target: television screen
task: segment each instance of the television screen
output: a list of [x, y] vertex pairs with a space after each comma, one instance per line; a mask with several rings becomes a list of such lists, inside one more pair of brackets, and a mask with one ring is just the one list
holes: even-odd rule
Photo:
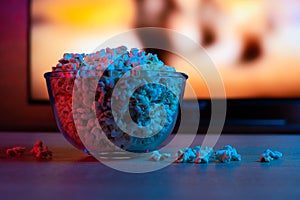
[[[226, 1], [218, 0], [102, 0], [31, 0], [30, 11], [30, 35], [29, 54], [30, 100], [47, 101], [48, 97], [45, 80], [43, 74], [51, 69], [66, 52], [73, 53], [91, 53], [101, 44], [113, 36], [135, 28], [144, 27], [160, 27], [176, 31], [202, 46], [222, 77], [227, 99], [276, 98], [300, 98], [300, 92], [300, 2], [296, 0], [230, 0]], [[190, 67], [190, 63], [181, 57], [170, 53], [158, 53], [166, 63], [189, 75], [189, 81], [198, 99], [220, 98], [217, 91], [214, 97], [210, 94], [204, 79]], [[176, 47], [181, 45], [179, 41], [167, 35], [163, 35], [163, 40], [168, 42], [169, 46]], [[143, 44], [143, 38], [137, 34], [133, 39], [132, 48], [135, 44]], [[184, 98], [188, 99], [193, 96], [187, 91]], [[188, 46], [193, 54], [197, 57], [197, 51]]]

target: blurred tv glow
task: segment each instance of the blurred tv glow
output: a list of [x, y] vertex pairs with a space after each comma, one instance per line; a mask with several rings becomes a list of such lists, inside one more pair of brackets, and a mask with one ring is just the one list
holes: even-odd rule
[[[49, 100], [43, 73], [50, 71], [65, 52], [90, 53], [100, 44], [115, 34], [141, 26], [156, 26], [175, 30], [189, 37], [203, 46], [219, 70], [223, 80], [227, 97], [232, 99], [239, 98], [300, 98], [300, 3], [296, 0], [230, 0], [226, 1], [218, 0], [90, 0], [83, 1], [78, 0], [31, 0], [30, 13], [31, 24], [30, 29], [30, 79], [31, 100]], [[202, 99], [216, 98], [210, 96], [205, 83], [192, 68], [188, 67], [189, 63], [177, 56], [169, 56], [167, 63], [186, 73], [190, 76], [189, 80], [198, 97]], [[178, 42], [169, 38], [172, 45], [176, 46]], [[185, 93], [185, 99], [189, 98], [191, 94]], [[137, 42], [141, 38], [136, 37]]]

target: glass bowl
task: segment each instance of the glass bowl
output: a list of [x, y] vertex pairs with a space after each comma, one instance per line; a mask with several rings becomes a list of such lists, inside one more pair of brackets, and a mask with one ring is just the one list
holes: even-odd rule
[[183, 97], [187, 75], [179, 72], [164, 71], [134, 70], [124, 72], [120, 70], [93, 71], [89, 70], [79, 71], [60, 71], [48, 72], [44, 74], [46, 80], [49, 97], [55, 117], [58, 128], [65, 138], [75, 147], [87, 153], [91, 151], [108, 151], [114, 149], [120, 149], [132, 152], [147, 152], [155, 150], [163, 143], [173, 130], [177, 119], [180, 104]]

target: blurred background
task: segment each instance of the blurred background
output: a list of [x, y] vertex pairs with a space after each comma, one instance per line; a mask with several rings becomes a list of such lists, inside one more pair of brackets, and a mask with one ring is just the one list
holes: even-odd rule
[[[226, 88], [227, 98], [284, 97], [300, 97], [300, 64], [300, 2], [293, 0], [284, 1], [254, 0], [190, 0], [186, 1], [178, 0], [91, 0], [87, 1], [73, 0], [32, 0], [30, 12], [31, 32], [30, 49], [31, 90], [33, 99], [48, 99], [43, 73], [50, 70], [62, 56], [66, 52], [72, 52], [89, 53], [106, 40], [115, 35], [136, 27], [161, 27], [175, 30], [203, 46], [221, 73]], [[187, 66], [190, 64], [180, 57], [165, 53], [153, 51], [161, 54], [162, 59], [168, 64], [188, 74], [198, 98], [211, 98], [201, 77], [197, 77], [197, 72]], [[160, 40], [167, 46], [175, 48], [182, 44], [167, 35], [159, 35]], [[196, 57], [199, 50], [184, 46]], [[143, 38], [136, 35], [137, 42], [143, 43]], [[192, 97], [187, 92], [186, 98]], [[156, 36], [148, 35], [154, 39]]]
[[[3, 24], [0, 28], [0, 58], [2, 65], [0, 69], [2, 76], [0, 83], [2, 96], [1, 103], [0, 130], [46, 131], [57, 130], [49, 103], [43, 104], [48, 98], [45, 82], [43, 74], [51, 69], [65, 52], [90, 53], [100, 44], [112, 36], [133, 28], [153, 26], [167, 28], [178, 31], [203, 46], [219, 70], [224, 82], [227, 98], [233, 101], [239, 101], [253, 99], [277, 100], [292, 100], [293, 106], [281, 112], [292, 112], [293, 116], [300, 117], [295, 110], [300, 110], [299, 104], [300, 94], [300, 37], [300, 2], [296, 0], [187, 0], [72, 0], [2, 0], [1, 4], [0, 13]], [[191, 83], [199, 99], [219, 98], [218, 96], [210, 97], [204, 80], [194, 72], [185, 60], [168, 52], [149, 50], [158, 53], [165, 63], [189, 74]], [[161, 39], [167, 45], [175, 48], [181, 44], [167, 35], [163, 35]], [[143, 37], [136, 35], [135, 41], [141, 44], [145, 42]], [[188, 99], [192, 96], [187, 93], [184, 99]], [[197, 55], [196, 50], [190, 49], [193, 54]]]

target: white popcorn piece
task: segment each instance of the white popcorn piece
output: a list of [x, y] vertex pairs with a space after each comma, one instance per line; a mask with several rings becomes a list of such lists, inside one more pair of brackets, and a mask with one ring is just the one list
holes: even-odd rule
[[161, 161], [171, 157], [171, 154], [167, 153], [163, 153], [162, 155], [159, 151], [153, 151], [151, 155], [148, 159], [154, 161]]

